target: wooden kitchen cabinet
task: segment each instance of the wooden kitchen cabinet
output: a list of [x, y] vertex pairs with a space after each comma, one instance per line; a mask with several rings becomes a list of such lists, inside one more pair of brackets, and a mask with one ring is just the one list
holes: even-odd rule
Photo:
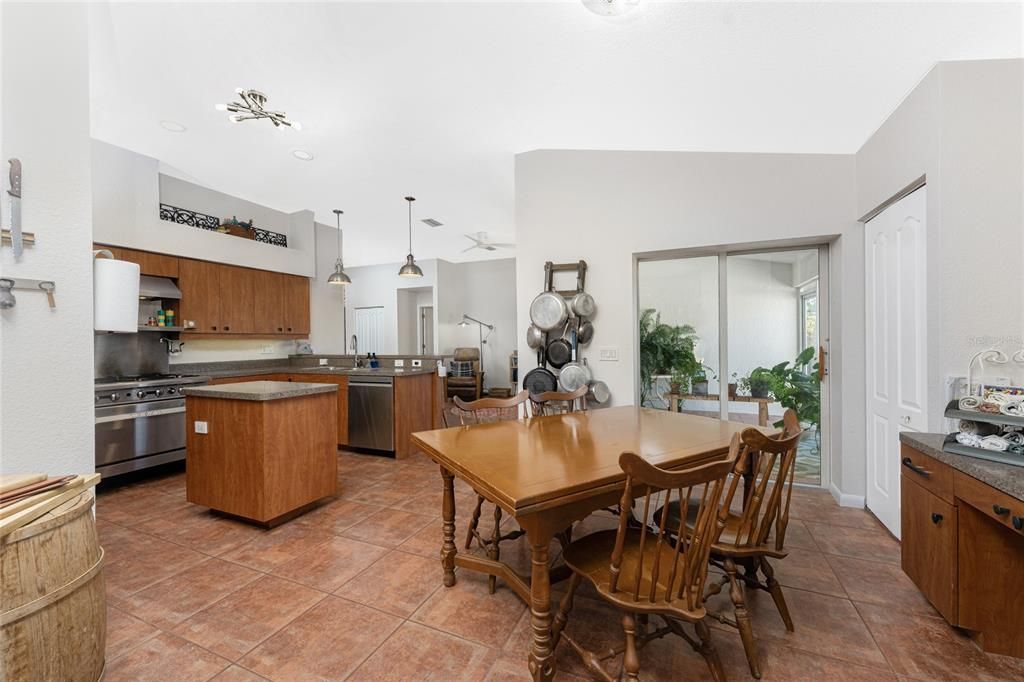
[[901, 478], [901, 532], [902, 542], [901, 561], [903, 571], [909, 576], [939, 613], [951, 623], [957, 623], [957, 510], [955, 506], [940, 498], [904, 474]]
[[182, 293], [178, 314], [182, 324], [189, 332], [202, 333], [223, 333], [220, 311], [219, 295], [221, 266], [214, 263], [188, 259], [179, 259], [179, 288]]
[[257, 333], [286, 334], [286, 310], [288, 305], [285, 279], [288, 275], [266, 271], [256, 271], [254, 311], [256, 329]]
[[257, 271], [252, 269], [227, 265], [216, 265], [219, 270], [219, 287], [213, 294], [218, 306], [221, 331], [232, 334], [245, 334], [257, 331], [254, 317], [257, 276]]
[[129, 249], [121, 247], [119, 251], [119, 259], [139, 264], [141, 274], [160, 277], [179, 278], [179, 257]]
[[329, 383], [337, 386], [337, 412], [336, 416], [338, 440], [338, 445], [347, 445], [348, 441], [348, 377], [343, 375], [302, 374], [298, 373], [288, 375], [288, 381], [314, 383]]
[[285, 304], [285, 329], [287, 334], [308, 335], [310, 331], [310, 287], [308, 278], [294, 275], [282, 275], [285, 279], [283, 287]]

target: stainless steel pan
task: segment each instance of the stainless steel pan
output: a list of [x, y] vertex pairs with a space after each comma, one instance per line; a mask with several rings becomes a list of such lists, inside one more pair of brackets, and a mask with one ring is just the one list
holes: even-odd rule
[[593, 377], [585, 359], [581, 362], [577, 361], [571, 362], [562, 367], [558, 379], [559, 386], [562, 391], [571, 392], [589, 384]]
[[590, 318], [596, 313], [596, 305], [592, 296], [585, 292], [578, 292], [571, 300], [572, 313], [578, 317]]
[[563, 326], [568, 318], [569, 313], [567, 301], [558, 293], [551, 291], [545, 291], [537, 296], [532, 302], [530, 308], [530, 317], [532, 322], [541, 330], [546, 332]]
[[610, 399], [610, 391], [606, 383], [602, 381], [596, 380], [590, 383], [588, 393], [586, 397], [588, 402], [597, 405], [604, 405], [608, 403]]
[[544, 331], [535, 325], [531, 324], [528, 328], [526, 333], [527, 343], [530, 348], [534, 350], [540, 350], [544, 345]]
[[588, 320], [584, 320], [579, 325], [577, 340], [579, 345], [585, 345], [589, 344], [593, 337], [594, 331], [593, 323]]

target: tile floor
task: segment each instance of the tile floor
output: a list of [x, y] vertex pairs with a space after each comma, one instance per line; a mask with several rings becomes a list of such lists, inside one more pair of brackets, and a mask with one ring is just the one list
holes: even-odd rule
[[[96, 512], [100, 539], [107, 552], [106, 578], [109, 601], [106, 681], [250, 680], [527, 680], [528, 611], [506, 586], [488, 596], [485, 577], [463, 571], [455, 588], [442, 588], [438, 556], [440, 537], [440, 480], [435, 466], [422, 456], [403, 461], [341, 453], [339, 497], [270, 532], [217, 516], [186, 502], [184, 473], [172, 473], [100, 493]], [[751, 609], [762, 658], [763, 680], [1004, 680], [1024, 678], [1024, 661], [983, 654], [970, 640], [945, 624], [899, 569], [899, 546], [866, 511], [839, 508], [824, 491], [801, 490], [795, 493], [788, 542], [792, 554], [776, 565], [797, 627], [787, 634], [767, 594], [751, 593]], [[708, 679], [704, 661], [676, 637], [652, 642], [642, 653], [642, 680]], [[589, 647], [619, 643], [618, 616], [582, 589], [568, 627]], [[750, 680], [736, 632], [717, 626], [713, 638], [732, 680]], [[588, 677], [576, 656], [563, 645], [558, 651], [559, 679], [576, 680]], [[502, 555], [525, 572], [530, 560], [522, 539]], [[462, 522], [476, 497], [461, 483], [456, 498]], [[609, 525], [610, 517], [593, 516], [577, 534]]]

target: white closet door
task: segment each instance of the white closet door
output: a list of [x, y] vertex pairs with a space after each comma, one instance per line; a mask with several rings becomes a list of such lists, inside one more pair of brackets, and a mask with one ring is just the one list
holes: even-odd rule
[[926, 249], [925, 228], [926, 191], [923, 187], [893, 204], [865, 225], [867, 432], [867, 506], [896, 537], [900, 537], [900, 448], [898, 434], [904, 430], [923, 431], [927, 425], [926, 293], [925, 288]]
[[359, 350], [361, 354], [382, 352], [383, 340], [383, 307], [355, 308], [355, 333], [357, 337]]

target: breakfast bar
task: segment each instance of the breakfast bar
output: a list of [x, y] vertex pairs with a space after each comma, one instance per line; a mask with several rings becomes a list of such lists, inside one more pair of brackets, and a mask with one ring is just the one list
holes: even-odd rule
[[337, 493], [336, 429], [337, 388], [334, 384], [270, 381], [254, 381], [186, 389], [187, 461], [186, 489], [188, 501], [270, 527], [304, 512], [318, 500]]

